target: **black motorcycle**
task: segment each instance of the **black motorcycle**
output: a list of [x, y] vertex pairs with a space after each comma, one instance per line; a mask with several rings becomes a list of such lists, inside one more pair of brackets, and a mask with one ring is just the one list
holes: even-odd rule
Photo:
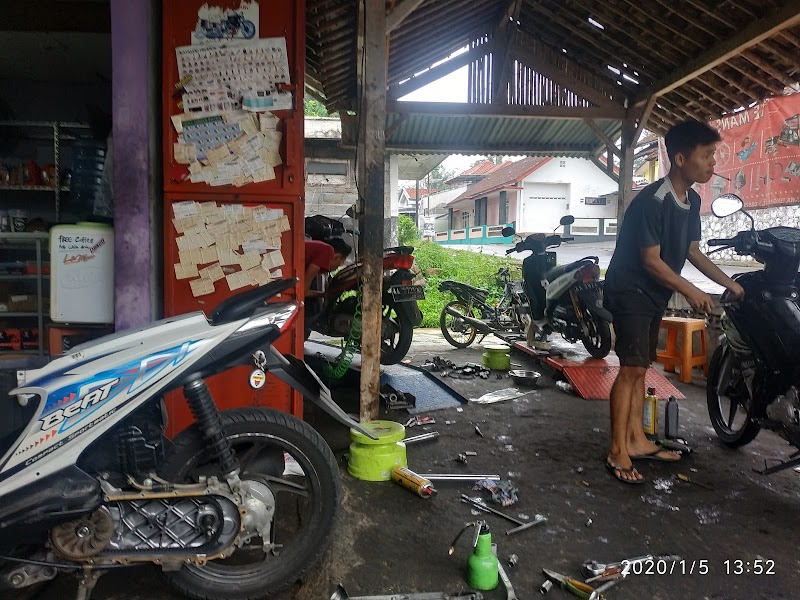
[[497, 274], [503, 283], [504, 294], [497, 304], [489, 304], [488, 299], [490, 294], [489, 290], [453, 280], [442, 281], [438, 287], [439, 291], [452, 293], [457, 299], [446, 304], [440, 315], [440, 327], [445, 339], [456, 348], [467, 348], [476, 338], [479, 333], [484, 337], [491, 333], [500, 332], [523, 333], [530, 322], [530, 312], [527, 298], [521, 281], [512, 279], [508, 268], [502, 267]]
[[[410, 246], [385, 248], [383, 258], [383, 287], [381, 333], [381, 363], [385, 365], [398, 363], [405, 357], [412, 343], [413, 328], [421, 324], [422, 316], [417, 301], [425, 298], [423, 286], [413, 285], [414, 248]], [[324, 276], [324, 297], [307, 299], [306, 338], [312, 330], [330, 337], [341, 337], [350, 342], [347, 347], [352, 349], [360, 342], [361, 330], [361, 298], [360, 287], [364, 264], [357, 255], [354, 262], [339, 270], [332, 277]], [[321, 215], [305, 218], [305, 233], [314, 240], [325, 241], [348, 234], [352, 235], [354, 249], [357, 253], [354, 229], [345, 227], [342, 221]], [[316, 289], [322, 289], [320, 280]]]
[[[748, 231], [740, 231], [731, 239], [710, 239], [707, 245], [721, 247], [714, 251], [732, 248], [737, 254], [751, 256], [764, 265], [763, 270], [738, 274], [733, 277], [746, 291], [742, 301], [734, 301], [727, 290], [720, 298], [725, 311], [722, 318], [723, 337], [710, 362], [707, 389], [707, 401], [710, 419], [719, 438], [729, 447], [739, 447], [751, 442], [763, 427], [776, 431], [794, 446], [800, 448], [800, 361], [800, 307], [798, 303], [800, 296], [800, 229], [781, 226], [756, 231], [753, 217], [743, 210], [743, 201], [734, 194], [727, 194], [717, 198], [712, 204], [712, 211], [716, 217], [726, 217], [741, 211], [751, 220], [752, 228]], [[785, 461], [761, 471], [765, 475], [800, 465], [800, 450]]]
[[[588, 256], [567, 265], [556, 266], [556, 253], [547, 250], [560, 246], [562, 242], [575, 239], [557, 234], [547, 235], [533, 234], [520, 241], [505, 253], [531, 251], [530, 255], [523, 260], [523, 279], [526, 293], [530, 303], [531, 317], [540, 329], [535, 341], [546, 341], [551, 333], [558, 332], [569, 342], [581, 341], [593, 358], [604, 358], [610, 352], [611, 344], [610, 324], [613, 316], [602, 306], [602, 287], [598, 256]], [[567, 215], [560, 220], [560, 226], [574, 223], [574, 217]], [[502, 232], [504, 236], [515, 235], [513, 228], [507, 226]]]

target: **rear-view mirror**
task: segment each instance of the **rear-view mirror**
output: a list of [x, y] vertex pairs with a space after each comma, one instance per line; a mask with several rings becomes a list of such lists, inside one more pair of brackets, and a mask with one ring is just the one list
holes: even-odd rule
[[505, 237], [509, 237], [514, 235], [515, 234], [515, 230], [514, 228], [510, 226], [505, 226], [501, 231], [502, 235]]
[[575, 219], [572, 215], [565, 215], [567, 216], [563, 216], [560, 220], [560, 224], [566, 226], [566, 225], [570, 225], [574, 223]]
[[744, 204], [741, 198], [735, 194], [725, 194], [718, 197], [712, 202], [711, 207], [713, 214], [717, 217], [726, 217], [736, 213], [742, 209]]

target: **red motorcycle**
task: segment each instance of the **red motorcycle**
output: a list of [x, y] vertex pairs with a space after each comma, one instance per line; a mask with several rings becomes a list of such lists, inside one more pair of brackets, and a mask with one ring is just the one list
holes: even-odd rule
[[[381, 364], [396, 364], [404, 358], [411, 345], [414, 327], [422, 323], [422, 315], [417, 301], [425, 298], [423, 286], [413, 285], [414, 274], [412, 270], [414, 263], [413, 246], [400, 246], [385, 249], [383, 260], [383, 282], [381, 344]], [[312, 330], [327, 336], [360, 339], [361, 325], [361, 300], [360, 283], [364, 264], [356, 257], [355, 262], [342, 268], [327, 280], [321, 303], [309, 298], [306, 303], [309, 308], [306, 319], [306, 331]], [[345, 233], [353, 234], [353, 230], [346, 229], [341, 221], [319, 215], [305, 218], [305, 233], [314, 240], [325, 241], [333, 237], [342, 237]]]

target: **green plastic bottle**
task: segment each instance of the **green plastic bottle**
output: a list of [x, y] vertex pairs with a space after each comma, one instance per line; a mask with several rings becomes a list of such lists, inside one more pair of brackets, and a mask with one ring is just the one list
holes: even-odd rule
[[469, 557], [467, 567], [467, 582], [470, 587], [476, 590], [485, 591], [493, 590], [498, 586], [499, 578], [498, 560], [492, 551], [492, 538], [487, 524], [482, 522], [473, 554]]

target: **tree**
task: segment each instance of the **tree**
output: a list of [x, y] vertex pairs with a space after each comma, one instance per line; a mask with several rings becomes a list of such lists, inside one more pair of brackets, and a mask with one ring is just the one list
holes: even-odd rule
[[398, 218], [398, 241], [400, 245], [411, 245], [417, 243], [420, 237], [419, 232], [412, 218], [402, 213]]
[[304, 115], [314, 117], [327, 117], [332, 116], [328, 111], [324, 104], [315, 99], [305, 95], [304, 102]]
[[435, 167], [429, 174], [427, 178], [427, 184], [428, 190], [441, 191], [446, 189], [446, 182], [457, 174], [454, 170], [452, 171], [446, 169], [440, 164]]

